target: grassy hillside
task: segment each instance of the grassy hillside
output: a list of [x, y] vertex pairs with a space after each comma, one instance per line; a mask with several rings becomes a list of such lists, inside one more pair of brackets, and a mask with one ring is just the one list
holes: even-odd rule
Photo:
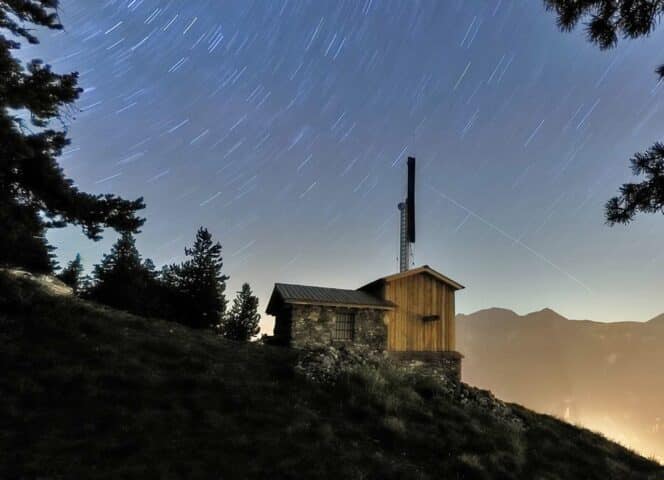
[[438, 478], [540, 478], [555, 479], [664, 478], [663, 468], [589, 431], [513, 406], [527, 428], [518, 431], [476, 407], [462, 406], [443, 395], [437, 381], [408, 376], [389, 368], [378, 369], [360, 368], [329, 388], [314, 384], [293, 373], [294, 352], [273, 347], [230, 343], [206, 332], [196, 332], [168, 322], [148, 320], [42, 291], [32, 280], [11, 278], [0, 272], [0, 412], [0, 478], [331, 478], [419, 479]]

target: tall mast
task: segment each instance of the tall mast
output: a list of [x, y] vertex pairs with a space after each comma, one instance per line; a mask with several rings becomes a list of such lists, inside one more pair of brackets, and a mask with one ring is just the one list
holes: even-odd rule
[[398, 208], [400, 212], [400, 243], [399, 262], [400, 272], [406, 271], [410, 268], [412, 253], [412, 245], [415, 241], [415, 157], [408, 157], [407, 198], [398, 204]]

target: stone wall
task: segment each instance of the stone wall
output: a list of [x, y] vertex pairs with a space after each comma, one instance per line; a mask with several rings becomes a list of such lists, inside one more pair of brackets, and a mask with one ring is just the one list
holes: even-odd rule
[[399, 352], [393, 351], [388, 353], [391, 358], [399, 363], [406, 368], [427, 371], [435, 375], [442, 376], [455, 382], [461, 382], [461, 361], [463, 357], [459, 352], [453, 351], [430, 352], [428, 351], [407, 351]]
[[[310, 305], [292, 305], [290, 316], [290, 345], [297, 348], [325, 345], [340, 345], [344, 344], [365, 347], [371, 350], [380, 351], [385, 350], [387, 343], [387, 329], [384, 310], [374, 309], [353, 309], [338, 307], [330, 307]], [[354, 314], [355, 322], [354, 340], [340, 341], [334, 339], [337, 314]]]
[[[333, 307], [310, 305], [298, 305], [294, 304], [282, 310], [277, 316], [273, 342], [284, 345], [289, 345], [294, 348], [311, 349], [330, 346], [338, 348], [350, 348], [373, 352], [385, 352], [387, 343], [386, 311], [377, 309]], [[463, 357], [460, 353], [453, 351], [407, 351], [401, 352], [389, 351], [389, 357], [405, 368], [427, 372], [454, 382], [461, 382], [461, 361]], [[334, 339], [337, 315], [354, 313], [355, 327], [353, 340], [342, 341]]]

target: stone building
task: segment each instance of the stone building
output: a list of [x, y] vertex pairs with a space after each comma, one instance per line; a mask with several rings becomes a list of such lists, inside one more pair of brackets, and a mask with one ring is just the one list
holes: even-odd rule
[[392, 358], [411, 364], [421, 364], [442, 371], [451, 378], [460, 380], [462, 355], [455, 351], [455, 292], [465, 287], [426, 265], [378, 279], [355, 290], [276, 283], [267, 307], [267, 313], [275, 316], [274, 341], [297, 348], [325, 345], [341, 345], [358, 346], [377, 351], [386, 351]]

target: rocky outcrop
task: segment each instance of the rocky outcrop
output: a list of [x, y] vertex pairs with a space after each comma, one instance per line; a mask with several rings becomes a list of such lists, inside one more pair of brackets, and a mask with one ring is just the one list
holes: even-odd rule
[[461, 361], [463, 357], [459, 352], [453, 351], [392, 351], [388, 353], [392, 359], [399, 363], [402, 368], [420, 372], [426, 371], [431, 375], [444, 377], [454, 382], [461, 382]]
[[52, 294], [60, 296], [69, 296], [73, 295], [73, 291], [71, 287], [67, 285], [53, 275], [32, 273], [21, 269], [9, 268], [0, 268], [0, 271], [5, 272], [13, 277], [32, 281], [41, 288]]
[[486, 412], [492, 416], [505, 422], [514, 428], [519, 429], [525, 428], [523, 420], [515, 412], [510, 405], [497, 398], [489, 391], [476, 388], [463, 383], [459, 383], [457, 388], [450, 392], [452, 398], [462, 405], [474, 407]]
[[295, 371], [312, 381], [325, 384], [334, 384], [341, 375], [354, 369], [366, 366], [377, 367], [379, 363], [388, 360], [386, 354], [371, 349], [354, 346], [341, 345], [337, 347], [319, 344], [300, 350], [298, 362], [295, 367]]
[[510, 405], [498, 399], [489, 391], [475, 388], [461, 382], [457, 378], [426, 362], [405, 362], [383, 352], [377, 352], [371, 349], [354, 347], [343, 345], [338, 347], [326, 345], [318, 345], [300, 351], [294, 371], [312, 381], [333, 386], [342, 375], [350, 373], [355, 369], [368, 368], [377, 369], [394, 369], [404, 375], [405, 381], [414, 381], [419, 376], [427, 376], [433, 382], [438, 393], [465, 406], [478, 409], [506, 423], [513, 428], [520, 429], [524, 426], [523, 422]]

